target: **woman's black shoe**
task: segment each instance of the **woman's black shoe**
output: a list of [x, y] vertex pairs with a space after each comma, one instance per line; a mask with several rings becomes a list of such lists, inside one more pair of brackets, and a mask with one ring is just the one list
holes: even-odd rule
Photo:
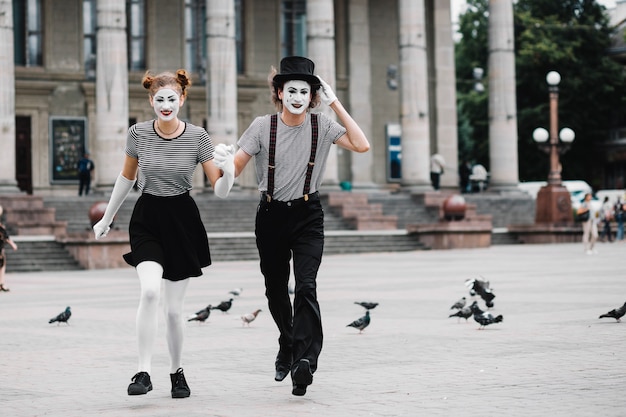
[[190, 389], [186, 381], [182, 368], [178, 368], [175, 374], [170, 374], [171, 382], [172, 386], [171, 393], [172, 398], [185, 398], [190, 396]]
[[152, 390], [152, 386], [149, 374], [146, 372], [139, 372], [133, 376], [132, 379], [133, 382], [128, 386], [128, 395], [141, 395], [146, 393]]

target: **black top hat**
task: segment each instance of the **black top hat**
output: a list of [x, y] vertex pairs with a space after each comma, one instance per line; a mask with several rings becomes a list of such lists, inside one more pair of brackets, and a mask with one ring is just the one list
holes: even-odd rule
[[297, 56], [290, 56], [282, 59], [280, 65], [280, 72], [274, 76], [274, 84], [283, 84], [287, 81], [294, 80], [303, 80], [310, 84], [315, 89], [319, 88], [320, 84], [320, 81], [318, 77], [314, 75], [314, 70], [315, 64], [308, 58]]

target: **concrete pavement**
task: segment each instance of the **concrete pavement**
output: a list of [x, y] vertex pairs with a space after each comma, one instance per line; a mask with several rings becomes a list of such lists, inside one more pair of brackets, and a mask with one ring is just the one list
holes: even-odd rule
[[[187, 399], [171, 399], [168, 358], [161, 318], [151, 377], [155, 389], [144, 396], [129, 397], [125, 391], [136, 368], [135, 317], [139, 286], [133, 269], [7, 274], [8, 293], [0, 293], [0, 415], [9, 417], [54, 416], [325, 416], [623, 416], [626, 400], [621, 390], [626, 378], [623, 350], [626, 324], [597, 316], [626, 302], [625, 243], [599, 244], [597, 255], [586, 256], [580, 244], [494, 246], [490, 248], [326, 256], [317, 282], [326, 338], [315, 380], [304, 397], [292, 397], [289, 378], [279, 384], [273, 380], [273, 362], [277, 347], [277, 332], [266, 306], [262, 281], [256, 261], [217, 263], [206, 269], [204, 277], [192, 279], [186, 300], [186, 315], [227, 298], [232, 288], [244, 288], [228, 315], [214, 310], [206, 323], [187, 323], [183, 367], [193, 395]], [[490, 281], [496, 297], [493, 312], [504, 316], [504, 321], [481, 330], [471, 317], [467, 323], [448, 317], [452, 303], [468, 293], [464, 280], [478, 275]], [[361, 333], [345, 326], [365, 312], [355, 301], [376, 301], [381, 304], [371, 312], [372, 324]], [[69, 305], [74, 313], [68, 325], [48, 324], [48, 320]], [[249, 328], [243, 327], [239, 316], [259, 308], [263, 310]]]

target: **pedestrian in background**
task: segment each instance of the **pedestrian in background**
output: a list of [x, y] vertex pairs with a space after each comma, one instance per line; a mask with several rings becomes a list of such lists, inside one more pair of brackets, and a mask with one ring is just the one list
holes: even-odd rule
[[470, 162], [465, 159], [461, 165], [460, 165], [459, 169], [460, 185], [460, 189], [461, 193], [471, 193], [471, 187], [470, 176], [472, 172], [472, 167]]
[[597, 223], [599, 218], [599, 213], [593, 212], [591, 204], [592, 197], [592, 193], [586, 193], [583, 201], [577, 212], [577, 216], [587, 216], [587, 220], [582, 222], [583, 230], [583, 241], [585, 253], [589, 255], [596, 253], [595, 245], [598, 235]]
[[6, 292], [10, 291], [5, 284], [6, 262], [6, 256], [4, 247], [7, 243], [13, 250], [17, 250], [18, 248], [14, 241], [10, 237], [6, 228], [3, 221], [3, 208], [4, 207], [0, 206], [0, 292]]
[[622, 202], [620, 197], [618, 197], [616, 202], [614, 206], [614, 217], [617, 224], [616, 239], [618, 241], [624, 240], [624, 205]]
[[79, 188], [78, 195], [82, 196], [84, 190], [85, 196], [89, 194], [92, 177], [92, 173], [95, 168], [95, 163], [88, 157], [90, 156], [89, 152], [85, 152], [82, 158], [78, 161], [77, 166], [78, 173], [79, 179]]
[[445, 168], [445, 161], [442, 155], [436, 153], [431, 156], [430, 161], [430, 169], [431, 183], [435, 191], [440, 189], [440, 177], [444, 174]]
[[613, 238], [612, 236], [611, 223], [613, 220], [613, 207], [610, 202], [608, 196], [606, 196], [603, 201], [602, 206], [600, 213], [600, 219], [603, 225], [601, 234], [600, 235], [600, 240], [605, 241], [612, 242]]

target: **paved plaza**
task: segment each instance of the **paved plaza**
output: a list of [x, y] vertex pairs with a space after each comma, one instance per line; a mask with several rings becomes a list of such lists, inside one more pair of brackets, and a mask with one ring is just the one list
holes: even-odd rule
[[[622, 416], [626, 407], [625, 323], [597, 316], [626, 302], [626, 243], [600, 244], [596, 255], [584, 255], [582, 244], [510, 245], [471, 249], [325, 256], [317, 282], [325, 332], [324, 347], [314, 382], [304, 397], [292, 397], [289, 377], [281, 383], [273, 381], [273, 363], [277, 348], [277, 332], [267, 308], [257, 261], [219, 262], [206, 269], [203, 277], [191, 279], [186, 300], [186, 315], [229, 298], [229, 291], [239, 286], [244, 289], [227, 314], [214, 310], [206, 323], [189, 322], [186, 328], [184, 370], [193, 395], [186, 399], [171, 399], [167, 348], [161, 316], [151, 378], [155, 389], [144, 396], [128, 396], [125, 391], [136, 369], [135, 315], [138, 299], [138, 281], [133, 269], [7, 274], [8, 293], [0, 293], [0, 415], [5, 417], [66, 416], [231, 416], [235, 417], [308, 416], [330, 417], [392, 416]], [[476, 276], [489, 280], [496, 296], [493, 313], [504, 315], [504, 321], [479, 331], [477, 322], [448, 318], [450, 306], [460, 297], [469, 295], [463, 281]], [[371, 312], [372, 322], [362, 333], [346, 325], [365, 313], [354, 301], [373, 301], [381, 303]], [[47, 324], [49, 320], [70, 305], [73, 313], [68, 325]], [[263, 310], [249, 328], [243, 327], [239, 316], [259, 308]]]

